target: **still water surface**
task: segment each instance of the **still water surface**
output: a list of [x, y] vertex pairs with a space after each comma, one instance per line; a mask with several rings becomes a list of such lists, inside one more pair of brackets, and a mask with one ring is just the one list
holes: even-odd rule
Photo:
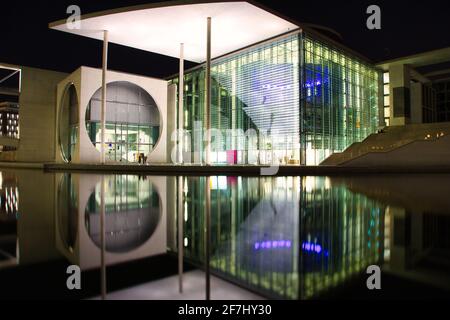
[[[99, 296], [102, 291], [102, 278], [106, 297], [112, 292], [157, 280], [180, 275], [180, 253], [183, 258], [183, 273], [199, 270], [263, 298], [294, 299], [338, 298], [421, 298], [450, 297], [450, 175], [399, 175], [340, 177], [181, 177], [52, 173], [30, 170], [2, 170], [0, 176], [1, 197], [0, 231], [0, 298], [88, 298]], [[366, 288], [366, 267], [377, 264], [382, 270], [382, 290], [375, 293]], [[82, 291], [68, 291], [66, 285], [66, 267], [77, 264], [82, 269]], [[214, 291], [201, 283], [200, 288], [214, 296]]]

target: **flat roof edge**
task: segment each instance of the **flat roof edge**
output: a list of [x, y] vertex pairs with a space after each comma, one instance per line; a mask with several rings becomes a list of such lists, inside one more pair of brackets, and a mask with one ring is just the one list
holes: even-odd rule
[[[315, 38], [331, 44], [341, 49], [345, 52], [358, 58], [367, 63], [376, 67], [376, 63], [371, 59], [351, 48], [310, 27], [306, 24], [301, 23], [269, 7], [254, 0], [183, 0], [174, 0], [172, 1], [160, 2], [123, 7], [104, 10], [85, 14], [81, 16], [81, 20], [98, 17], [106, 15], [157, 8], [180, 6], [184, 5], [216, 3], [247, 3], [267, 12], [298, 27], [296, 30], [301, 30]], [[53, 29], [66, 23], [67, 20], [63, 19], [49, 23], [49, 28]], [[228, 55], [247, 48], [245, 47], [230, 52], [216, 58], [214, 59], [219, 59], [224, 56]], [[261, 43], [272, 38], [271, 38], [255, 43], [254, 45]], [[275, 38], [284, 35], [284, 33], [272, 37]], [[196, 63], [204, 63], [203, 61]]]
[[[261, 41], [244, 47], [225, 54], [212, 59], [212, 62], [215, 62], [219, 60], [224, 59], [229, 56], [251, 49], [251, 48], [256, 47], [275, 40], [279, 38], [281, 39], [288, 36], [296, 34], [300, 34], [302, 32], [302, 28], [297, 28], [299, 29], [292, 30]], [[190, 72], [203, 67], [202, 66], [206, 63], [204, 62], [200, 62], [202, 63], [198, 63], [198, 65], [185, 70], [185, 73]], [[171, 75], [164, 78], [165, 79], [169, 81], [170, 80], [179, 75], [176, 73]]]
[[[149, 79], [156, 80], [164, 82], [167, 82], [168, 80], [164, 78], [160, 78], [148, 76], [140, 74], [133, 73], [127, 72], [111, 69], [107, 69], [107, 72], [111, 72], [115, 73], [120, 74], [131, 76], [144, 78]], [[93, 67], [82, 65], [81, 66], [74, 70], [71, 74], [75, 73], [76, 72], [81, 69], [87, 69], [99, 71], [101, 72], [103, 70], [100, 68]]]
[[313, 29], [307, 26], [306, 25], [303, 29], [304, 33], [309, 34], [325, 42], [327, 42], [341, 49], [348, 54], [356, 57], [364, 61], [365, 62], [370, 64], [376, 67], [375, 62], [371, 59], [362, 54], [355, 50], [325, 35], [320, 32]]
[[[123, 7], [103, 10], [89, 13], [81, 15], [81, 21], [86, 19], [98, 17], [102, 16], [133, 11], [137, 11], [141, 10], [168, 7], [196, 4], [218, 3], [235, 2], [246, 2], [269, 12], [278, 16], [279, 17], [285, 19], [279, 15], [281, 14], [276, 14], [270, 11], [263, 8], [258, 4], [255, 4], [254, 1], [240, 0], [175, 0], [171, 1], [143, 4]], [[50, 22], [48, 25], [49, 28], [53, 29], [67, 22], [67, 19], [61, 19], [56, 21]]]
[[12, 70], [20, 70], [22, 67], [23, 66], [11, 64], [9, 63], [5, 63], [0, 61], [0, 68], [2, 68]]
[[384, 67], [387, 65], [391, 64], [400, 63], [405, 60], [419, 58], [434, 55], [444, 54], [448, 54], [449, 55], [449, 59], [448, 59], [450, 62], [450, 47], [446, 47], [442, 48], [426, 51], [413, 54], [392, 59], [380, 61], [375, 63], [377, 66]]
[[[375, 65], [373, 61], [361, 54], [349, 48], [344, 45], [339, 43], [316, 31], [306, 28], [306, 30], [303, 28], [298, 28], [298, 29], [287, 32], [264, 40], [259, 42], [236, 50], [228, 53], [224, 55], [212, 59], [212, 62], [215, 62], [219, 60], [246, 50], [268, 43], [277, 39], [287, 37], [291, 35], [305, 33], [309, 33], [316, 37], [325, 42], [332, 42], [333, 45], [340, 49], [345, 53], [353, 56], [368, 64], [376, 70], [383, 71], [379, 66]], [[185, 73], [188, 73], [203, 67], [205, 62], [203, 62], [191, 68], [185, 70]], [[169, 81], [178, 76], [178, 73], [176, 73], [163, 78]]]

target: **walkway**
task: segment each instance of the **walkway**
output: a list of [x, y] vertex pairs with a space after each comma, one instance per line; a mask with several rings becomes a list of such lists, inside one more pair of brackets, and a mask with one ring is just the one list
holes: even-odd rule
[[[181, 295], [178, 290], [178, 275], [154, 281], [107, 294], [107, 300], [205, 300], [205, 274], [201, 271], [197, 270], [188, 272], [183, 275], [183, 282], [184, 290]], [[262, 300], [264, 298], [230, 283], [213, 276], [211, 276], [211, 300]], [[99, 296], [93, 299], [99, 299]]]

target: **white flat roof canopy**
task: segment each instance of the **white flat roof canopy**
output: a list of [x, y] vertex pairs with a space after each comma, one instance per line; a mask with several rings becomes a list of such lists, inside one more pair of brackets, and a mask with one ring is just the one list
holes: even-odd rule
[[206, 61], [206, 47], [207, 17], [212, 17], [212, 41], [211, 56], [215, 58], [259, 42], [296, 29], [298, 26], [248, 1], [203, 2], [183, 1], [168, 1], [168, 2], [123, 8], [85, 15], [81, 16], [81, 29], [68, 29], [65, 19], [50, 24], [50, 28], [100, 40], [103, 40], [103, 30], [107, 30], [110, 42], [164, 55], [178, 58], [180, 53], [180, 43], [184, 43], [184, 59], [199, 63]]

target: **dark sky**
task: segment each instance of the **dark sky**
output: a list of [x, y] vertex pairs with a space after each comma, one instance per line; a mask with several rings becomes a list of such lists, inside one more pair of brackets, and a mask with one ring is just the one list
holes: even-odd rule
[[[259, 2], [297, 21], [318, 24], [333, 28], [343, 36], [346, 45], [375, 61], [379, 61], [450, 46], [450, 0], [406, 1], [402, 0], [378, 1], [342, 1], [317, 0], [277, 1], [261, 0]], [[0, 3], [0, 62], [38, 67], [67, 72], [71, 72], [81, 65], [101, 67], [101, 42], [48, 29], [48, 23], [57, 20], [65, 18], [67, 5], [76, 4], [80, 6], [83, 14], [100, 10], [159, 1], [139, 0], [70, 0], [13, 1], [3, 0]], [[167, 76], [177, 72], [178, 64], [176, 59], [166, 57], [112, 44], [110, 48], [109, 65], [110, 69], [158, 77]], [[382, 12], [382, 29], [373, 31], [366, 29], [366, 8], [371, 4], [380, 5]]]

